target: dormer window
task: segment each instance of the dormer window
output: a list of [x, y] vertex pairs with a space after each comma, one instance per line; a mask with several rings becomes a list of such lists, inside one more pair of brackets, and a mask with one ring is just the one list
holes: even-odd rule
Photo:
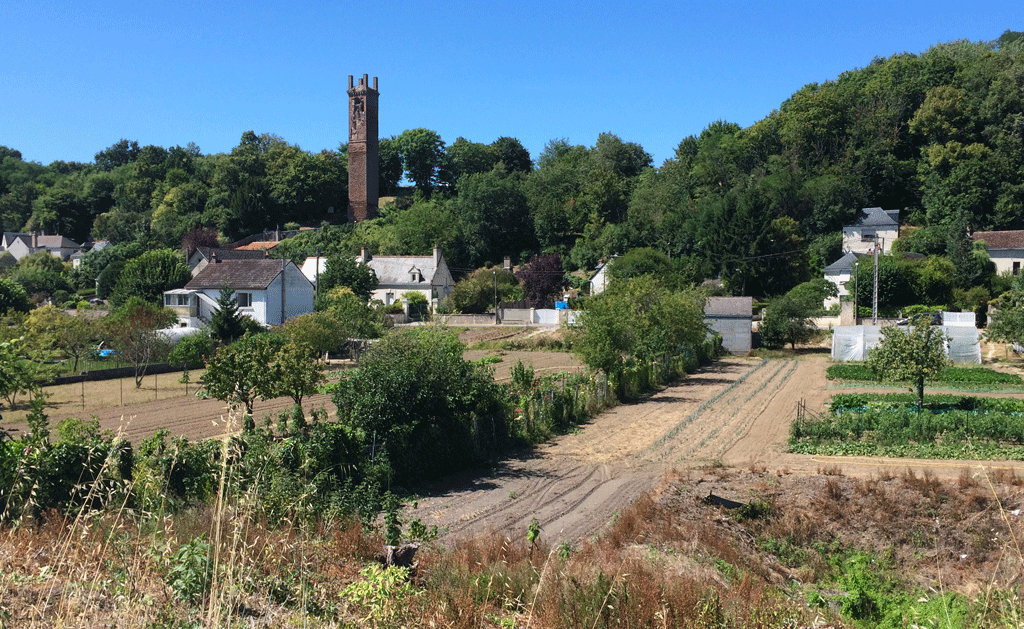
[[423, 277], [421, 272], [416, 268], [414, 267], [409, 270], [409, 279], [411, 283], [418, 283], [423, 281]]

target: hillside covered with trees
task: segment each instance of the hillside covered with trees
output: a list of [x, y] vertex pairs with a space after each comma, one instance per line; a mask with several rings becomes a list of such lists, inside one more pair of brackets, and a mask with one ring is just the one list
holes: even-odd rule
[[[761, 120], [745, 129], [722, 119], [710, 123], [699, 135], [682, 138], [673, 157], [656, 167], [644, 148], [611, 132], [600, 134], [590, 147], [554, 138], [534, 157], [512, 136], [486, 144], [459, 138], [447, 145], [436, 132], [416, 128], [380, 141], [381, 195], [393, 195], [404, 177], [416, 190], [382, 209], [381, 217], [354, 226], [338, 225], [328, 237], [310, 237], [280, 251], [295, 258], [315, 251], [356, 253], [361, 245], [378, 254], [424, 254], [440, 243], [452, 268], [467, 272], [508, 255], [525, 263], [534, 253], [560, 253], [566, 271], [592, 268], [601, 258], [643, 247], [688, 279], [721, 278], [728, 293], [774, 297], [815, 276], [840, 254], [840, 229], [854, 220], [860, 207], [901, 208], [907, 239], [903, 250], [945, 256], [954, 266], [968, 264], [972, 253], [951, 239], [964, 225], [976, 230], [1024, 229], [1024, 33], [1008, 31], [994, 41], [941, 43], [919, 54], [905, 53], [877, 58], [828, 82], [805, 85]], [[96, 153], [94, 163], [57, 162], [47, 165], [24, 161], [16, 148], [0, 147], [0, 220], [4, 231], [41, 230], [77, 241], [110, 239], [120, 251], [95, 262], [124, 261], [152, 248], [180, 248], [184, 237], [201, 233], [227, 243], [264, 228], [344, 222], [347, 194], [346, 147], [314, 154], [271, 134], [246, 131], [231, 153], [205, 155], [193, 144], [166, 148], [122, 140]], [[86, 272], [66, 276], [73, 288], [90, 287], [101, 270], [86, 257]], [[994, 290], [991, 277], [975, 274], [952, 288]]]

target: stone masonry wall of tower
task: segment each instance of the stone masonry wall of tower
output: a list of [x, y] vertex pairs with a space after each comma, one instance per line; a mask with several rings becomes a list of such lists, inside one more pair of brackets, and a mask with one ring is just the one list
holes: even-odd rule
[[353, 75], [349, 75], [349, 132], [348, 155], [349, 192], [348, 217], [349, 222], [357, 222], [376, 217], [378, 208], [379, 154], [378, 115], [378, 101], [379, 97], [377, 76], [373, 78], [373, 86], [369, 87], [369, 75], [365, 74], [359, 79], [358, 84], [354, 84]]

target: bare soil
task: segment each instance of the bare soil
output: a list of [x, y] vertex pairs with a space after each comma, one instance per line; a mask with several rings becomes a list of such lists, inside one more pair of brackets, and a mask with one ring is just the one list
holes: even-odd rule
[[[499, 462], [492, 470], [431, 487], [408, 514], [453, 536], [469, 536], [485, 532], [521, 533], [535, 517], [550, 543], [589, 536], [607, 526], [619, 511], [647, 492], [666, 492], [665, 478], [687, 477], [702, 469], [743, 469], [776, 477], [834, 475], [865, 479], [910, 473], [953, 482], [965, 475], [986, 477], [993, 474], [1024, 475], [1024, 461], [950, 461], [864, 457], [832, 457], [789, 454], [784, 451], [798, 400], [812, 411], [822, 412], [834, 391], [828, 389], [825, 373], [829, 360], [827, 354], [812, 353], [784, 359], [728, 357], [639, 402], [618, 406], [598, 416], [580, 430]], [[749, 482], [714, 484], [715, 493], [742, 502], [750, 496]], [[789, 498], [800, 500], [799, 486]]]

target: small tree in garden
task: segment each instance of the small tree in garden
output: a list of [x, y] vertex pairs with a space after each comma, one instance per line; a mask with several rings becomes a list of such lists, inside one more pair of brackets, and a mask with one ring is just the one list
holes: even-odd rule
[[247, 335], [232, 345], [222, 346], [207, 363], [206, 370], [202, 378], [202, 388], [208, 395], [232, 405], [243, 406], [248, 419], [252, 417], [254, 403], [257, 398], [270, 399], [276, 395], [276, 386], [273, 370], [269, 367], [276, 353], [283, 344], [283, 338], [270, 335]]
[[926, 380], [934, 378], [950, 363], [945, 352], [945, 346], [950, 338], [938, 327], [932, 326], [929, 317], [921, 316], [908, 328], [896, 327], [883, 328], [881, 346], [872, 350], [869, 356], [868, 364], [880, 379], [901, 382], [911, 382], [917, 393], [919, 413], [923, 407], [924, 385]]
[[325, 381], [324, 362], [310, 347], [301, 344], [289, 343], [282, 347], [275, 353], [269, 366], [270, 374], [268, 397], [290, 397], [296, 406], [300, 407], [304, 397], [316, 393], [319, 386]]
[[765, 347], [771, 349], [778, 349], [789, 343], [794, 350], [797, 343], [805, 343], [811, 338], [815, 330], [811, 318], [821, 311], [825, 298], [837, 296], [837, 286], [823, 277], [798, 285], [782, 296], [772, 300], [765, 312], [760, 328], [762, 342]]
[[171, 325], [176, 319], [174, 313], [139, 297], [130, 297], [123, 306], [105, 318], [104, 327], [113, 347], [117, 351], [121, 358], [133, 366], [136, 388], [140, 387], [148, 366], [165, 358], [169, 349], [168, 340], [157, 331]]

